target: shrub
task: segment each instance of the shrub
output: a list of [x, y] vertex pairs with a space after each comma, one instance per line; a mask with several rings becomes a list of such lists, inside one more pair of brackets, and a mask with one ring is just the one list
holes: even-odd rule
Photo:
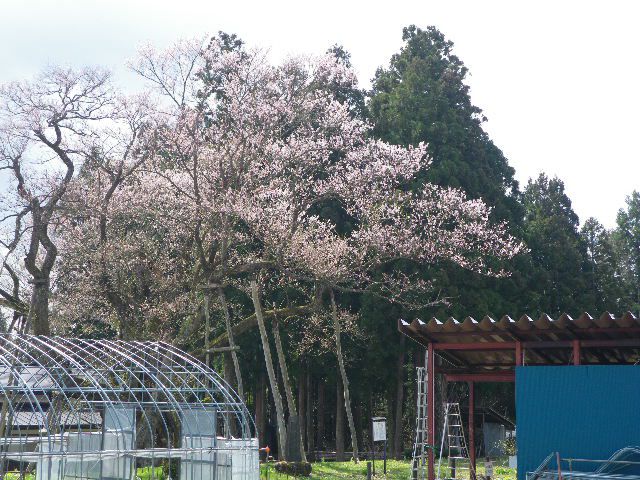
[[287, 475], [298, 477], [309, 477], [312, 471], [312, 467], [310, 463], [306, 462], [287, 462], [283, 461], [275, 463], [275, 467], [276, 472]]
[[511, 437], [499, 442], [498, 442], [506, 455], [516, 455], [516, 441], [515, 437]]
[[25, 480], [35, 480], [35, 473], [25, 473], [21, 478], [21, 473], [18, 471], [8, 471], [4, 476], [4, 480], [19, 480], [22, 478]]
[[136, 477], [141, 480], [165, 480], [165, 475], [162, 467], [152, 467], [148, 466], [146, 467], [141, 467], [136, 469]]

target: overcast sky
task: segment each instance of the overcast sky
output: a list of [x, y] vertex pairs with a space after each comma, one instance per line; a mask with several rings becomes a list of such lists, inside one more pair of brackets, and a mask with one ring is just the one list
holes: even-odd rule
[[29, 77], [48, 63], [73, 65], [100, 64], [112, 68], [123, 84], [129, 85], [132, 80], [123, 65], [144, 41], [162, 47], [181, 37], [191, 37], [222, 30], [240, 35], [249, 45], [269, 48], [275, 59], [294, 53], [321, 53], [334, 43], [342, 44], [351, 54], [363, 86], [368, 86], [377, 66], [387, 64], [391, 55], [400, 48], [403, 25], [436, 26], [455, 44], [455, 52], [471, 70], [469, 81], [473, 103], [482, 108], [489, 120], [484, 126], [496, 144], [504, 151], [522, 184], [542, 171], [563, 179], [581, 221], [593, 215], [608, 227], [613, 227], [617, 210], [624, 205], [624, 197], [639, 187], [640, 166], [637, 143], [640, 122], [639, 11], [633, 1], [458, 1], [454, 0], [390, 1], [246, 1], [48, 0], [0, 0], [0, 82]]

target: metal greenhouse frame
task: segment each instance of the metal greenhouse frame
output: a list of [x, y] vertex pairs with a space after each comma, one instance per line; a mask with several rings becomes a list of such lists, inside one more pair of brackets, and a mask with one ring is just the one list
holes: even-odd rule
[[13, 480], [112, 479], [134, 480], [138, 478], [163, 480], [258, 479], [258, 445], [252, 420], [243, 402], [215, 372], [193, 357], [166, 343], [90, 340], [8, 334], [0, 335], [0, 478]]

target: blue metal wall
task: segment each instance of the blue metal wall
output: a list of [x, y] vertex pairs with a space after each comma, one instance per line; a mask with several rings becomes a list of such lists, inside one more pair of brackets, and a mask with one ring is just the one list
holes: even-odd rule
[[[516, 407], [517, 423], [518, 479], [523, 480], [526, 473], [534, 470], [549, 453], [557, 451], [566, 458], [606, 459], [615, 451], [625, 446], [640, 445], [640, 366], [578, 366], [556, 367], [525, 367], [516, 368]], [[581, 464], [573, 467], [582, 470], [594, 470], [594, 465]]]

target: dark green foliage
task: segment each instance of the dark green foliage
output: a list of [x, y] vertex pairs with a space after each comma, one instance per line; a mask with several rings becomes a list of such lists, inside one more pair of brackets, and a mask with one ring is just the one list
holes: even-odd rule
[[[365, 101], [365, 91], [354, 88], [349, 88], [336, 84], [328, 85], [328, 88], [335, 96], [337, 100], [348, 105], [353, 116], [357, 118], [366, 118], [367, 114], [367, 109]], [[336, 44], [329, 49], [327, 53], [332, 55], [347, 67], [351, 67], [351, 56], [349, 52], [344, 49], [344, 47]]]
[[528, 304], [524, 312], [535, 315], [545, 313], [556, 316], [564, 312], [575, 314], [592, 309], [594, 300], [588, 295], [585, 275], [587, 256], [586, 248], [578, 232], [579, 220], [572, 208], [570, 200], [565, 192], [564, 182], [557, 178], [549, 179], [546, 175], [541, 174], [536, 180], [530, 180], [523, 194], [523, 205], [525, 209], [525, 240], [530, 249], [530, 262], [528, 276]]
[[595, 218], [591, 217], [584, 224], [581, 229], [580, 234], [587, 251], [587, 262], [585, 276], [588, 291], [592, 298], [595, 312], [602, 312], [606, 311], [618, 313], [627, 308], [623, 299], [624, 287], [620, 280], [618, 261], [614, 246], [613, 234], [605, 229]]
[[626, 200], [626, 209], [620, 209], [617, 216], [617, 229], [615, 233], [615, 239], [616, 247], [619, 257], [619, 264], [621, 276], [621, 280], [625, 288], [625, 301], [628, 305], [628, 309], [638, 314], [640, 313], [640, 192], [634, 191]]

